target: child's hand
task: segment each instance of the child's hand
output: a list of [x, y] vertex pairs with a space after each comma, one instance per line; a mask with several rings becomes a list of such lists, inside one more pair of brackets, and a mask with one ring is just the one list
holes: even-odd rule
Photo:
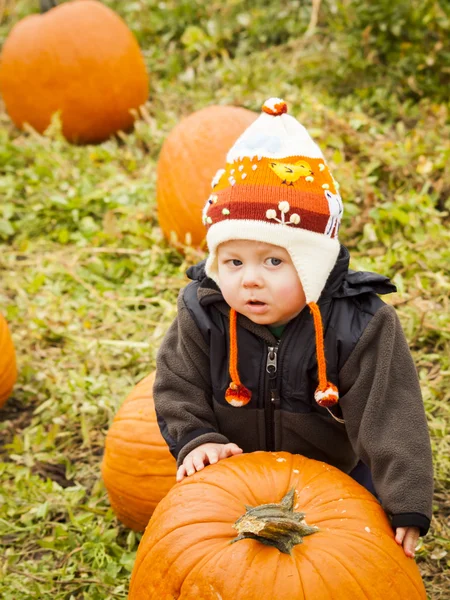
[[414, 558], [415, 554], [415, 551], [420, 533], [419, 529], [416, 527], [397, 527], [396, 530], [395, 540], [399, 545], [403, 545], [404, 552], [406, 556]]
[[223, 444], [215, 443], [207, 443], [197, 447], [186, 456], [182, 464], [177, 470], [176, 481], [179, 482], [186, 476], [193, 475], [195, 472], [203, 469], [205, 465], [217, 463], [218, 461], [233, 455], [239, 454], [244, 451], [234, 443]]

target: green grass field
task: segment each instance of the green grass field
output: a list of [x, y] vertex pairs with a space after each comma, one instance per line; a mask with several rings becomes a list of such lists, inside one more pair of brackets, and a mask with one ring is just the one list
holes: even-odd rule
[[[387, 300], [396, 305], [420, 375], [433, 449], [435, 474], [434, 516], [430, 533], [423, 539], [416, 557], [431, 600], [447, 599], [450, 586], [450, 441], [449, 416], [450, 384], [450, 239], [448, 85], [450, 60], [443, 41], [448, 37], [449, 19], [440, 3], [432, 1], [353, 3], [349, 0], [322, 2], [316, 29], [312, 27], [310, 2], [219, 1], [107, 1], [127, 22], [139, 40], [151, 76], [149, 100], [135, 130], [97, 146], [74, 147], [65, 141], [56, 120], [43, 137], [32, 131], [19, 132], [0, 107], [0, 310], [9, 322], [17, 353], [19, 376], [12, 396], [0, 413], [0, 566], [0, 599], [100, 600], [125, 598], [140, 536], [120, 525], [110, 509], [100, 473], [105, 436], [114, 414], [135, 383], [154, 368], [156, 351], [174, 314], [177, 292], [186, 282], [184, 270], [203, 255], [192, 250], [182, 255], [166, 243], [158, 226], [155, 194], [157, 156], [167, 134], [180, 118], [209, 104], [236, 104], [258, 112], [266, 97], [281, 96], [322, 147], [340, 187], [346, 210], [341, 239], [351, 249], [352, 268], [371, 270], [391, 276], [399, 291]], [[1, 2], [0, 44], [18, 19], [38, 9], [34, 0]]]

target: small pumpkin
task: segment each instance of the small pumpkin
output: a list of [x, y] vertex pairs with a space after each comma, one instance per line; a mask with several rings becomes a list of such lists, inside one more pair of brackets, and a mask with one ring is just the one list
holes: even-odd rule
[[7, 399], [10, 395], [17, 378], [16, 357], [12, 339], [5, 319], [0, 313], [0, 408], [4, 405]]
[[102, 471], [103, 480], [107, 489], [111, 507], [120, 521], [135, 531], [143, 531], [159, 501], [163, 498], [175, 483], [176, 463], [160, 433], [156, 418], [152, 393], [155, 374], [152, 373], [137, 384], [125, 400], [114, 419], [106, 437]]
[[202, 222], [202, 210], [211, 191], [211, 182], [217, 171], [225, 165], [227, 152], [241, 134], [255, 119], [257, 115], [251, 111], [240, 107], [226, 106], [211, 106], [200, 110], [181, 120], [168, 135], [162, 147], [157, 166], [157, 203], [159, 224], [166, 238], [171, 240], [174, 233], [178, 242], [196, 247], [200, 246], [205, 237], [205, 228]]
[[134, 119], [129, 110], [136, 109], [146, 101], [148, 93], [148, 77], [142, 55], [136, 40], [124, 21], [112, 10], [96, 0], [74, 0], [56, 6], [55, 0], [41, 0], [41, 8], [45, 14], [27, 16], [16, 24], [8, 35], [3, 47], [0, 64], [0, 90], [8, 113], [16, 125], [21, 128], [27, 122], [39, 132], [43, 132], [50, 123], [53, 113], [61, 111], [62, 129], [65, 136], [70, 142], [91, 143], [101, 142], [117, 131], [131, 129]]
[[347, 475], [324, 463], [283, 452], [274, 453], [256, 452], [228, 458], [195, 474], [174, 487], [159, 504], [140, 543], [132, 575], [129, 600], [153, 600], [157, 598], [177, 598], [181, 600], [286, 600], [370, 600], [393, 599], [426, 600], [426, 595], [417, 564], [405, 556], [402, 548], [396, 544], [391, 526], [381, 506], [371, 494]]

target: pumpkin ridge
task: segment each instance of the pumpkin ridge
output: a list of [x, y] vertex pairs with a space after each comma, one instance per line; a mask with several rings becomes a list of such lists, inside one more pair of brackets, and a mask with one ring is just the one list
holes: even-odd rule
[[14, 377], [15, 379], [15, 369], [10, 366], [12, 365], [9, 365], [3, 372], [0, 376], [0, 388], [2, 388], [5, 384], [10, 382]]
[[[393, 555], [386, 551], [383, 545], [379, 545], [379, 539], [376, 544], [377, 545], [377, 549], [386, 555], [390, 561], [393, 561], [405, 575], [407, 575], [408, 579], [413, 585], [418, 594], [418, 598], [421, 598], [420, 593], [421, 590], [417, 587], [416, 582], [410, 575], [409, 572], [405, 572], [402, 568], [398, 561]], [[374, 543], [373, 541], [369, 541], [366, 537], [362, 535], [357, 532], [349, 532], [340, 530], [339, 534], [350, 538], [351, 539], [357, 538], [364, 543], [369, 547], [373, 547]], [[387, 533], [385, 535], [389, 537]], [[404, 599], [400, 597], [400, 600]]]
[[[297, 563], [297, 562], [294, 554], [294, 564], [292, 569], [292, 573], [296, 573], [299, 587], [300, 587], [302, 593], [301, 598], [306, 598], [305, 593], [301, 572], [297, 567], [296, 569]], [[305, 552], [304, 554], [301, 556], [305, 556]]]
[[[311, 477], [309, 479], [302, 482], [304, 484], [303, 487], [309, 486], [312, 481], [316, 482], [317, 479], [319, 479], [325, 475], [326, 475], [331, 471], [328, 469], [323, 469], [321, 472], [317, 473]], [[328, 465], [333, 469], [337, 470], [337, 468], [336, 467], [332, 467], [332, 465]], [[315, 459], [311, 459], [309, 460], [313, 460]], [[318, 462], [320, 461], [316, 461], [314, 462]], [[351, 492], [348, 493], [351, 494]]]
[[[141, 504], [143, 500], [142, 496], [136, 496], [133, 494], [128, 492], [124, 492], [123, 489], [110, 487], [111, 491], [115, 492], [115, 498], [112, 499], [111, 504], [121, 504], [120, 499], [123, 498], [127, 498], [130, 500], [139, 500]], [[150, 504], [157, 504], [157, 501], [153, 500], [150, 496], [145, 496], [145, 500]], [[146, 510], [140, 509], [134, 509], [133, 507], [133, 512], [140, 510], [141, 513], [144, 514]], [[151, 519], [149, 516], [147, 520]], [[117, 497], [119, 500], [116, 500]]]
[[182, 592], [185, 585], [190, 586], [189, 577], [195, 576], [195, 570], [201, 570], [207, 566], [208, 562], [212, 559], [216, 561], [220, 558], [221, 552], [226, 551], [229, 545], [228, 539], [227, 541], [219, 551], [217, 548], [214, 548], [203, 557], [200, 562], [194, 565], [193, 569], [189, 572], [181, 586], [180, 591], [180, 597]]
[[[260, 553], [264, 552], [265, 548], [265, 546], [261, 544], [261, 546], [258, 551], [254, 551], [250, 565], [248, 569], [251, 573], [252, 569], [252, 566], [255, 561]], [[242, 600], [247, 600], [246, 598], [242, 598]]]
[[[321, 522], [329, 521], [338, 518], [338, 515], [321, 516], [321, 512], [322, 512], [320, 508], [318, 509], [316, 504], [313, 508], [308, 505], [304, 505], [306, 511], [311, 512], [313, 509], [318, 519], [320, 517]], [[347, 510], [346, 518], [350, 520], [355, 519], [359, 519], [359, 516], [352, 516]], [[361, 500], [370, 502], [370, 499], [368, 499], [364, 496], [359, 497], [355, 495], [354, 500]], [[353, 497], [343, 497], [343, 501], [351, 502], [353, 499]], [[374, 502], [375, 506], [380, 506], [377, 500], [374, 497]], [[323, 504], [332, 504], [334, 500], [331, 500]]]
[[[202, 485], [214, 488], [226, 493], [226, 494], [230, 496], [234, 499], [236, 499], [232, 491], [226, 488], [221, 486], [218, 482], [212, 481], [208, 481], [202, 480]], [[198, 482], [191, 478], [196, 476], [194, 474], [190, 479], [184, 480], [183, 485], [190, 485], [194, 484], [198, 485]], [[258, 504], [258, 501], [253, 497], [254, 504]], [[234, 457], [226, 458], [231, 460]], [[207, 465], [207, 467], [211, 466], [211, 465]], [[202, 470], [200, 473], [204, 472]], [[244, 503], [242, 506], [244, 507]], [[218, 464], [220, 463], [215, 463]]]
[[[114, 473], [119, 473], [119, 474], [131, 477], [134, 479], [140, 477], [147, 477], [151, 476], [153, 481], [153, 479], [158, 480], [164, 480], [169, 476], [163, 475], [154, 475], [153, 473], [149, 473], [142, 475], [131, 473], [125, 471], [121, 471], [115, 468], [113, 469]], [[120, 494], [124, 493], [129, 494], [129, 491], [124, 492], [122, 486], [121, 488], [119, 483], [117, 488], [114, 484], [109, 484], [109, 489], [118, 491], [121, 490]], [[107, 476], [109, 467], [105, 467], [104, 471]]]
[[[316, 554], [323, 552], [326, 556], [327, 563], [331, 558], [338, 562], [339, 567], [343, 569], [357, 585], [359, 589], [364, 595], [364, 597], [370, 600], [370, 596], [366, 592], [366, 590], [355, 574], [355, 573], [359, 575], [357, 567], [354, 572], [349, 569], [345, 563], [340, 560], [342, 557], [346, 559], [346, 554], [342, 552], [339, 557], [335, 556], [332, 552], [336, 549], [331, 545], [329, 545], [327, 550], [321, 549], [316, 549]], [[396, 600], [393, 598], [389, 598], [389, 600]], [[325, 561], [322, 562], [325, 563]]]
[[[171, 555], [171, 562], [166, 561], [165, 568], [159, 571], [160, 581], [164, 579], [167, 575], [171, 568], [173, 564], [175, 564], [180, 556], [185, 552], [185, 548], [181, 548], [179, 552]], [[157, 549], [158, 543], [166, 541], [167, 534], [156, 542], [152, 550], [157, 553]], [[209, 551], [207, 550], [206, 556], [214, 555], [217, 556], [217, 550], [215, 547]], [[139, 568], [143, 566], [147, 567], [145, 557], [141, 562], [138, 567]], [[188, 573], [186, 580], [192, 571], [198, 566], [194, 564], [194, 566]], [[203, 538], [200, 543], [208, 542], [208, 538]], [[173, 533], [176, 537], [176, 532], [177, 531], [173, 530], [169, 533]], [[181, 597], [181, 590], [183, 583], [178, 591]], [[133, 584], [134, 579], [133, 577], [131, 584]], [[156, 589], [157, 590], [153, 590], [157, 592], [160, 590]], [[137, 595], [138, 599], [141, 596]], [[130, 587], [130, 594], [131, 592], [131, 585]], [[203, 561], [204, 557], [200, 560]], [[219, 541], [218, 544], [222, 542]]]
[[[207, 523], [202, 520], [202, 515], [198, 515], [199, 520], [180, 524], [179, 522], [172, 525], [166, 525], [167, 528], [162, 531], [158, 530], [158, 537], [154, 543], [155, 545], [168, 536], [187, 528], [191, 528], [195, 531], [204, 527], [206, 532], [208, 532], [210, 524], [213, 523], [229, 527], [230, 532], [226, 534], [220, 534], [220, 536], [226, 538], [230, 542], [234, 533], [232, 530], [231, 522], [228, 520], [222, 520], [218, 519], [214, 521], [212, 519]], [[196, 543], [201, 543], [206, 539], [215, 539], [215, 534], [207, 535], [205, 534], [202, 538], [196, 541]], [[159, 504], [157, 508], [158, 513], [155, 510], [154, 517], [161, 511]], [[152, 518], [151, 525], [153, 526], [156, 519]]]
[[[365, 544], [369, 550], [373, 548], [375, 543], [374, 541], [368, 539], [357, 532], [351, 532], [354, 535], [350, 535], [350, 532], [347, 532], [340, 531], [339, 534], [343, 533], [352, 541], [357, 537], [359, 542], [361, 542]], [[386, 557], [389, 562], [395, 562], [400, 568], [400, 573], [407, 576], [408, 582], [412, 581], [408, 574], [406, 574], [404, 569], [402, 569], [398, 562], [394, 558], [391, 553], [387, 552], [383, 547], [376, 543], [377, 551], [381, 551]], [[389, 600], [403, 600], [406, 596], [402, 593], [401, 595], [397, 595], [396, 598], [389, 598]], [[360, 552], [357, 548], [355, 549], [352, 545], [351, 547], [353, 552], [357, 552], [364, 560], [366, 556]], [[330, 547], [325, 548], [319, 548], [318, 550], [328, 555]], [[333, 557], [338, 561], [338, 563], [344, 566], [337, 557]], [[408, 596], [408, 600], [415, 600], [409, 596]], [[417, 590], [415, 583], [413, 587]], [[421, 598], [420, 594], [419, 592], [418, 599]], [[343, 551], [342, 554], [344, 556], [346, 555]], [[360, 566], [361, 562], [357, 565]], [[334, 550], [336, 548], [331, 548]], [[352, 575], [353, 579], [355, 577]], [[369, 598], [371, 596], [366, 596]], [[394, 591], [397, 593], [397, 590]]]
[[[132, 473], [133, 480], [134, 478], [138, 478], [143, 477], [145, 478], [149, 477], [149, 473], [137, 474]], [[119, 470], [121, 469], [114, 468], [114, 472], [117, 473], [124, 475], [130, 475], [130, 472]], [[122, 490], [121, 492], [123, 495], [123, 488], [113, 486], [115, 485], [113, 484], [109, 484], [109, 488], [112, 490]], [[156, 479], [160, 478], [162, 479], [168, 477], [164, 475], [156, 475], [152, 474], [152, 479]], [[126, 494], [130, 496], [135, 497], [127, 491]], [[109, 470], [105, 467], [105, 471]]]
[[[234, 476], [239, 479], [240, 482], [244, 484], [248, 491], [249, 495], [252, 499], [251, 503], [255, 505], [259, 504], [259, 500], [256, 497], [253, 490], [250, 485], [245, 473], [240, 473], [238, 464], [235, 464], [237, 459], [242, 455], [231, 456], [227, 461], [222, 461], [218, 463], [222, 468], [226, 468], [229, 472], [230, 470]], [[224, 490], [231, 494], [233, 493], [228, 490]], [[219, 489], [224, 489], [219, 487], [218, 485]], [[203, 482], [206, 483], [210, 482]]]
[[[329, 587], [328, 583], [326, 579], [323, 575], [321, 569], [317, 567], [313, 557], [305, 552], [297, 554], [296, 561], [297, 565], [300, 560], [304, 560], [310, 564], [321, 580], [324, 586], [329, 593], [329, 597], [333, 598], [334, 589]], [[302, 586], [303, 593], [304, 595], [304, 599], [306, 599], [305, 590], [301, 576], [301, 570], [302, 569], [298, 568], [299, 576]]]
[[[248, 600], [248, 596], [241, 594], [246, 594], [247, 590], [243, 587], [243, 583], [238, 580], [235, 587], [238, 589], [233, 593], [232, 600]], [[192, 583], [188, 578], [196, 578], [197, 574], [205, 569], [208, 565], [202, 559], [202, 563], [195, 566], [186, 578], [185, 583], [188, 585]], [[247, 565], [246, 570], [248, 573], [253, 568], [253, 564], [258, 557], [267, 547], [261, 546], [261, 548], [257, 547], [252, 553], [251, 562]], [[216, 565], [221, 558], [222, 559], [226, 560], [226, 554], [230, 549], [230, 545], [228, 541], [223, 550], [223, 554], [219, 555], [216, 553], [214, 557]], [[205, 597], [201, 596], [201, 600]], [[210, 558], [208, 554], [208, 559]]]

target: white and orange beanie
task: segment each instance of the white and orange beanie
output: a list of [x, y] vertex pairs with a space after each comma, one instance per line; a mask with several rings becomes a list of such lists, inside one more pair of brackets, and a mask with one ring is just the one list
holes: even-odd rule
[[[337, 237], [343, 211], [343, 207], [337, 184], [329, 170], [321, 151], [303, 126], [293, 117], [287, 114], [287, 104], [279, 98], [271, 98], [264, 103], [261, 115], [247, 128], [227, 154], [225, 168], [219, 170], [212, 181], [212, 191], [203, 210], [203, 221], [207, 228], [207, 242], [209, 254], [206, 264], [206, 274], [218, 284], [217, 248], [221, 243], [235, 239], [253, 240], [281, 246], [288, 251], [302, 283], [306, 299], [314, 320], [319, 384], [314, 396], [319, 405], [329, 407], [338, 402], [337, 386], [327, 381], [322, 321], [317, 302], [339, 254], [340, 245]], [[235, 406], [242, 406], [250, 400], [251, 394], [240, 381], [237, 369], [236, 316], [231, 308], [230, 317], [230, 375], [232, 380], [226, 395], [228, 402]]]

